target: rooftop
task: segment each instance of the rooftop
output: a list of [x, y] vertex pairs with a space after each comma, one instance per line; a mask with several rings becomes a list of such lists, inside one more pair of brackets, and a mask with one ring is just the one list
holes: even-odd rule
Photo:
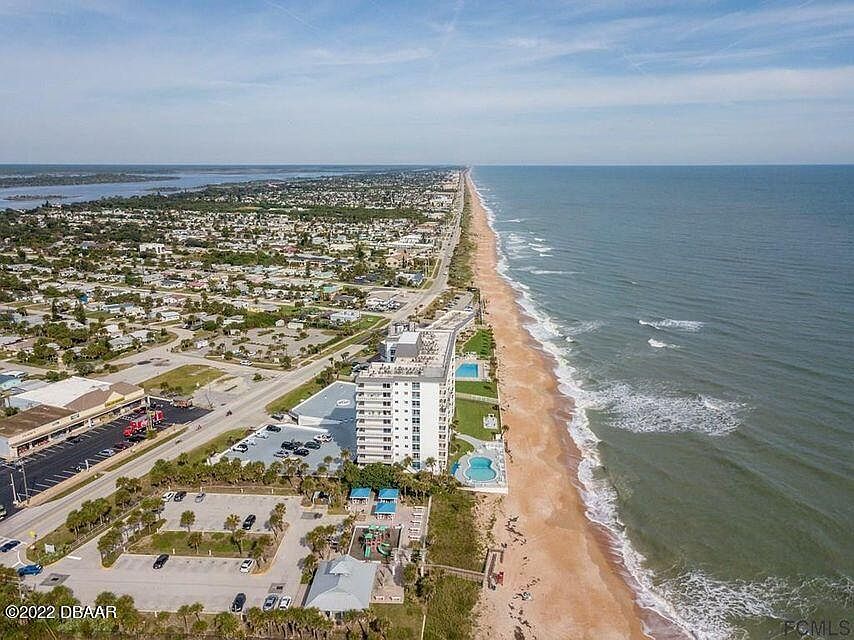
[[304, 607], [316, 607], [322, 611], [331, 612], [341, 612], [351, 610], [361, 610], [369, 607], [378, 564], [359, 561], [348, 554], [328, 561], [320, 562], [306, 598]]
[[306, 416], [320, 419], [321, 424], [330, 423], [334, 424], [353, 420], [355, 416], [355, 406], [356, 385], [350, 382], [340, 381], [335, 381], [300, 403], [290, 411], [294, 416]]
[[74, 412], [63, 408], [44, 405], [38, 405], [20, 412], [12, 416], [0, 419], [0, 436], [8, 438], [27, 432], [73, 414]]
[[453, 351], [456, 332], [452, 330], [419, 329], [418, 331], [405, 331], [398, 336], [394, 362], [374, 362], [365, 370], [359, 373], [357, 378], [378, 378], [407, 376], [445, 378], [453, 360]]

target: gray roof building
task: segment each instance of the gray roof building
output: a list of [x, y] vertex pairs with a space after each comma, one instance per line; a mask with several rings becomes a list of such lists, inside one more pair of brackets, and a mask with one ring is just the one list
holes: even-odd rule
[[369, 608], [378, 564], [359, 561], [348, 554], [328, 561], [323, 561], [318, 564], [318, 568], [309, 590], [304, 606], [317, 608], [326, 613], [338, 613], [350, 610], [360, 610]]

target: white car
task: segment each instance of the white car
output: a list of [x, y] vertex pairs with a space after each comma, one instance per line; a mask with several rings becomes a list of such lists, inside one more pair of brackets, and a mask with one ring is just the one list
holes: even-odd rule
[[278, 609], [283, 610], [289, 608], [292, 602], [292, 598], [284, 594], [279, 600]]
[[321, 434], [315, 435], [313, 439], [317, 442], [322, 443], [327, 443], [332, 441], [332, 436], [327, 433], [323, 433]]
[[241, 563], [240, 568], [240, 573], [250, 573], [252, 567], [254, 563], [254, 559], [248, 558]]
[[248, 451], [248, 446], [244, 443], [241, 442], [232, 447], [232, 451], [237, 452], [244, 453]]
[[263, 429], [254, 432], [254, 437], [256, 438], [267, 439], [269, 436], [265, 430]]
[[239, 364], [245, 366], [250, 366], [252, 365], [252, 361], [248, 359], [244, 359], [239, 361]]
[[177, 492], [171, 491], [164, 493], [162, 497], [163, 502], [172, 502]]

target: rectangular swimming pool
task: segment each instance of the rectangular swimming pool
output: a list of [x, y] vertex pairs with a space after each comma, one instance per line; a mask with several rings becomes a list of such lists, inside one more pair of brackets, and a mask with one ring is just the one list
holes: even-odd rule
[[455, 375], [456, 379], [475, 379], [479, 378], [479, 365], [476, 363], [462, 363], [457, 367]]

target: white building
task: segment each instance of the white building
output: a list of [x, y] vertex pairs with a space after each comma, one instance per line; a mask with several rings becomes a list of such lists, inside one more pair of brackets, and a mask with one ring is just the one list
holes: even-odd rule
[[376, 362], [357, 374], [355, 380], [357, 385], [356, 408], [357, 461], [360, 465], [376, 462], [391, 464], [411, 458], [414, 467], [423, 468], [431, 457], [436, 463], [435, 472], [446, 466], [455, 404], [454, 369], [456, 329], [426, 329], [404, 330], [397, 326], [386, 341], [384, 352], [385, 362]]

